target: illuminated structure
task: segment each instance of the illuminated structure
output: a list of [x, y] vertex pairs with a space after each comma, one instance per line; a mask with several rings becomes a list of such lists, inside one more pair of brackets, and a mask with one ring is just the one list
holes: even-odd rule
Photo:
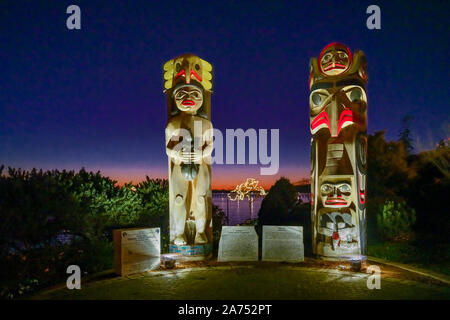
[[246, 182], [241, 184], [237, 185], [234, 190], [227, 194], [228, 198], [233, 201], [242, 200], [247, 197], [249, 204], [249, 208], [250, 220], [253, 210], [253, 205], [255, 198], [267, 195], [263, 187], [259, 186], [259, 181], [253, 178], [247, 178]]
[[171, 60], [164, 64], [164, 91], [167, 97], [167, 107], [168, 121], [165, 132], [166, 152], [168, 156], [169, 174], [170, 239], [170, 251], [195, 256], [209, 255], [212, 248], [212, 203], [211, 180], [211, 155], [213, 148], [213, 134], [211, 120], [210, 104], [212, 89], [212, 65], [192, 54], [185, 54]]
[[243, 200], [246, 196], [249, 200], [252, 199], [252, 194], [257, 193], [257, 196], [265, 196], [266, 194], [265, 190], [260, 186], [258, 185], [259, 183], [260, 182], [253, 178], [247, 178], [246, 182], [238, 185], [227, 195], [230, 200], [234, 201], [239, 200]]
[[327, 259], [352, 258], [365, 254], [366, 246], [366, 194], [367, 114], [367, 100], [365, 87], [367, 83], [366, 58], [362, 51], [356, 51], [353, 56], [349, 48], [339, 43], [331, 43], [322, 50], [318, 59], [312, 58], [310, 62], [310, 129], [312, 134], [311, 147], [311, 191], [313, 252], [318, 256]]

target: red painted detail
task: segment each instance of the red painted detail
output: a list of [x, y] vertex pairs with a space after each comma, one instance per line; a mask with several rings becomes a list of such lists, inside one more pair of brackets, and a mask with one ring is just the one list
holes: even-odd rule
[[335, 240], [339, 240], [340, 239], [339, 234], [338, 232], [333, 232], [332, 239]]
[[184, 100], [182, 103], [182, 105], [187, 106], [191, 106], [195, 105], [195, 102], [191, 100]]
[[325, 202], [325, 204], [330, 205], [345, 205], [348, 203], [343, 199], [327, 199]]
[[361, 204], [364, 204], [365, 202], [365, 191], [360, 190], [360, 200]]
[[344, 124], [348, 122], [354, 123], [362, 127], [364, 119], [358, 115], [354, 113], [349, 109], [347, 109], [341, 112], [338, 124], [338, 127], [337, 134], [338, 136]]
[[313, 130], [316, 128], [320, 125], [326, 123], [329, 130], [330, 128], [330, 124], [328, 115], [326, 112], [322, 111], [322, 112], [318, 114], [316, 118], [312, 121], [311, 126], [311, 130]]
[[336, 63], [334, 64], [336, 65], [332, 66], [333, 63], [331, 61], [331, 63], [327, 65], [324, 69], [324, 71], [327, 71], [337, 69], [345, 69], [346, 67], [347, 66], [340, 64]]
[[338, 124], [338, 126], [337, 134], [338, 136], [343, 125], [347, 122], [353, 122], [353, 112], [350, 110], [345, 110], [341, 112]]
[[361, 204], [364, 204], [365, 202], [365, 190], [361, 190], [360, 188], [360, 184], [359, 173], [357, 173], [357, 181], [359, 193], [359, 199]]
[[185, 78], [185, 70], [184, 69], [180, 71], [175, 77], [175, 79], [180, 78], [178, 77], [184, 76]]
[[195, 70], [191, 70], [190, 78], [191, 77], [192, 79], [192, 75], [196, 78], [201, 82], [202, 82], [202, 78], [201, 76], [197, 74]]

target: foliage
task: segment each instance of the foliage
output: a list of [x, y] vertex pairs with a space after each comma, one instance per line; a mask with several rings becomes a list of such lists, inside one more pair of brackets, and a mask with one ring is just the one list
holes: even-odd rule
[[368, 153], [367, 194], [367, 209], [366, 211], [368, 231], [368, 238], [369, 242], [380, 236], [380, 232], [377, 229], [377, 214], [382, 212], [386, 199], [391, 199], [398, 202], [406, 201], [408, 194], [408, 190], [410, 179], [415, 175], [415, 171], [408, 166], [408, 156], [402, 141], [386, 141], [384, 131], [380, 131], [368, 136]]
[[415, 118], [411, 115], [407, 115], [403, 117], [402, 121], [402, 125], [401, 129], [399, 133], [399, 140], [404, 144], [406, 152], [409, 154], [414, 150], [413, 140], [411, 136], [411, 131], [410, 127], [411, 121]]
[[415, 222], [416, 218], [416, 214], [414, 209], [408, 208], [404, 202], [398, 202], [387, 200], [384, 205], [382, 210], [377, 216], [377, 225], [380, 232], [382, 236], [385, 240], [393, 240], [403, 234], [412, 232], [412, 227]]
[[408, 167], [407, 153], [403, 142], [399, 141], [386, 141], [384, 131], [380, 131], [368, 136], [368, 189], [372, 199], [373, 197], [392, 198], [404, 193], [408, 186], [409, 179], [414, 176], [414, 172]]
[[260, 210], [258, 214], [257, 227], [258, 234], [262, 234], [262, 225], [290, 225], [303, 226], [303, 230], [305, 253], [307, 255], [311, 253], [312, 244], [311, 235], [311, 208], [310, 204], [303, 204], [299, 202], [297, 188], [287, 179], [282, 177], [275, 182], [262, 202]]
[[368, 255], [392, 261], [408, 264], [412, 264], [422, 268], [434, 270], [434, 271], [450, 275], [450, 243], [434, 244], [413, 243], [407, 242], [379, 242], [368, 245]]
[[416, 213], [416, 220], [412, 227], [418, 240], [436, 243], [449, 243], [449, 233], [437, 231], [450, 229], [450, 222], [446, 201], [450, 188], [450, 150], [447, 139], [440, 142], [434, 149], [409, 156], [403, 141], [386, 141], [383, 130], [368, 136], [368, 194], [367, 209], [369, 241], [377, 241], [377, 236], [384, 233], [378, 229], [377, 216], [382, 213], [387, 198], [399, 203], [403, 202], [409, 207], [413, 208]]
[[258, 214], [258, 218], [261, 225], [277, 225], [285, 223], [292, 220], [294, 209], [297, 204], [297, 199], [298, 197], [296, 188], [292, 185], [288, 179], [283, 177], [278, 180], [275, 183], [270, 189], [268, 193], [263, 200]]
[[92, 273], [112, 267], [112, 229], [128, 227], [161, 227], [162, 247], [163, 252], [167, 250], [169, 238], [168, 221], [168, 184], [166, 180], [153, 180], [149, 178], [135, 186], [130, 183], [119, 187], [115, 181], [98, 173], [86, 172], [83, 168], [79, 172], [54, 170], [50, 171], [37, 170], [25, 171], [18, 169], [8, 168], [8, 174], [3, 174], [4, 167], [0, 167], [0, 242], [0, 259], [8, 262], [0, 264], [1, 298], [24, 294], [35, 286], [50, 285], [65, 278], [67, 265], [78, 264], [84, 273]]
[[416, 156], [410, 167], [415, 169], [416, 174], [409, 183], [408, 202], [411, 206], [415, 208], [417, 213], [417, 222], [415, 226], [415, 230], [420, 238], [425, 241], [438, 242], [448, 242], [449, 236], [447, 232], [440, 232], [446, 230], [450, 230], [450, 218], [448, 214], [448, 205], [447, 201], [450, 189], [450, 150], [449, 145], [440, 145], [434, 150], [423, 152]]
[[213, 232], [213, 244], [214, 248], [218, 248], [218, 246], [220, 239], [222, 227], [224, 224], [225, 218], [225, 214], [223, 210], [220, 207], [213, 205], [212, 212]]

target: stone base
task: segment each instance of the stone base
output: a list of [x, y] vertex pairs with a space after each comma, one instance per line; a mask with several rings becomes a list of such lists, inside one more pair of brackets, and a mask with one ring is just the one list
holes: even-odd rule
[[357, 254], [353, 255], [332, 256], [325, 256], [317, 254], [316, 257], [318, 259], [328, 261], [348, 261], [352, 262], [355, 261], [359, 261], [364, 264], [367, 259], [366, 256]]
[[183, 255], [183, 260], [189, 261], [193, 261], [206, 260], [212, 257], [213, 246], [212, 244], [196, 245], [180, 245], [170, 244], [169, 249], [169, 253], [177, 253]]

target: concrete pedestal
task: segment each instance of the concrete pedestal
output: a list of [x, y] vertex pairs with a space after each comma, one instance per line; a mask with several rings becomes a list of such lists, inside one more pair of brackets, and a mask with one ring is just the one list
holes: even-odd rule
[[207, 260], [207, 259], [211, 258], [213, 249], [213, 244], [195, 245], [180, 245], [170, 244], [169, 249], [169, 253], [177, 253], [182, 255], [184, 260], [191, 261]]

